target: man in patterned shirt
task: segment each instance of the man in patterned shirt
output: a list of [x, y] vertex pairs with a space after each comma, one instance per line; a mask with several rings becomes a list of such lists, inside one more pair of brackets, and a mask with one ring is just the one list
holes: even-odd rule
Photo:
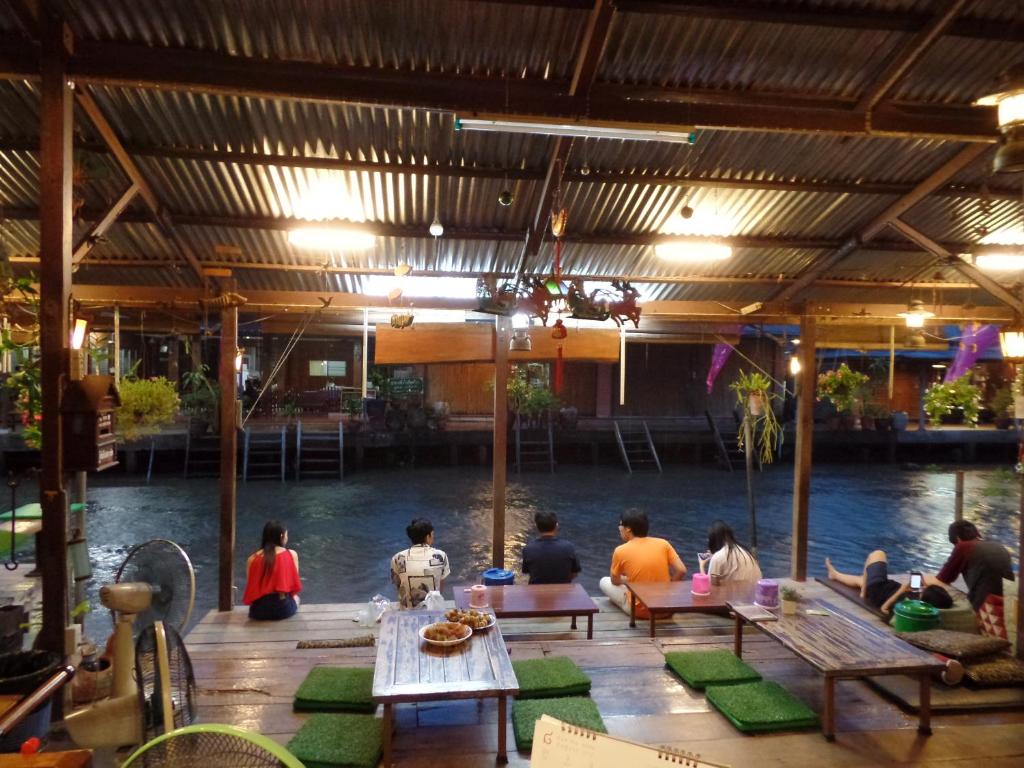
[[391, 579], [397, 588], [402, 609], [414, 608], [424, 601], [429, 591], [443, 589], [444, 581], [450, 574], [450, 568], [447, 556], [443, 551], [433, 547], [434, 537], [432, 522], [421, 517], [412, 521], [406, 530], [412, 546], [395, 554], [390, 562]]

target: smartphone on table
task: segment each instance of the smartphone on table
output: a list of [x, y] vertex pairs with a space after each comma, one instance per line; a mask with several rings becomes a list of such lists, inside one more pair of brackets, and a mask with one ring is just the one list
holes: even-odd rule
[[911, 590], [919, 593], [923, 587], [923, 576], [921, 572], [915, 571], [910, 571], [910, 581], [909, 585]]

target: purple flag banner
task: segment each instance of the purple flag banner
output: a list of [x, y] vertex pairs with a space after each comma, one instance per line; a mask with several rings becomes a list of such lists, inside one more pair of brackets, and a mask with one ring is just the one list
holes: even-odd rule
[[998, 341], [999, 335], [999, 328], [991, 324], [979, 325], [972, 323], [964, 328], [953, 363], [947, 370], [943, 381], [947, 383], [958, 379], [971, 369], [981, 354]]
[[714, 382], [729, 358], [733, 350], [732, 344], [719, 343], [714, 346], [709, 370], [706, 381], [708, 395], [712, 390]]

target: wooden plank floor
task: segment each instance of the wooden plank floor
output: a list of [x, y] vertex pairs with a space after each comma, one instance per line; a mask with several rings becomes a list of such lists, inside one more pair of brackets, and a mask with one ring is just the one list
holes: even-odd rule
[[[732, 648], [732, 621], [721, 617], [688, 614], [661, 622], [656, 640], [646, 638], [647, 624], [630, 630], [626, 616], [599, 597], [602, 612], [595, 617], [595, 638], [569, 632], [569, 619], [500, 621], [513, 660], [563, 654], [574, 659], [593, 679], [592, 695], [611, 733], [645, 743], [695, 750], [710, 760], [738, 766], [863, 766], [896, 765], [955, 766], [984, 761], [984, 768], [1024, 765], [1024, 711], [934, 715], [932, 737], [918, 736], [915, 716], [904, 712], [860, 681], [842, 681], [837, 684], [837, 740], [830, 744], [816, 731], [753, 736], [742, 735], [708, 705], [703, 695], [688, 689], [664, 669], [663, 651], [681, 648]], [[294, 691], [310, 669], [317, 664], [372, 666], [376, 648], [296, 650], [297, 640], [342, 640], [376, 633], [353, 622], [363, 604], [302, 605], [296, 618], [268, 625], [248, 622], [244, 607], [229, 613], [209, 612], [185, 639], [196, 670], [200, 721], [228, 723], [259, 731], [286, 743], [307, 716], [291, 712]], [[398, 706], [396, 714], [395, 761], [404, 766], [494, 766], [496, 742], [496, 702], [467, 701]], [[776, 680], [820, 713], [822, 708], [822, 679], [807, 665], [758, 631], [748, 628], [743, 656], [768, 679]], [[509, 723], [510, 765], [529, 765], [529, 756], [516, 753]], [[805, 593], [835, 597], [821, 586], [808, 583], [800, 587]]]

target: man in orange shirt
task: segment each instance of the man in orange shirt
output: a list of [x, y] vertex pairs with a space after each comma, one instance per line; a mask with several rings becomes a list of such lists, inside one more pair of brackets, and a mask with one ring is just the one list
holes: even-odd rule
[[[629, 592], [623, 584], [627, 582], [658, 582], [681, 581], [686, 573], [685, 565], [670, 543], [664, 539], [648, 536], [649, 524], [647, 514], [639, 510], [629, 510], [620, 517], [619, 533], [624, 543], [616, 548], [613, 554], [610, 576], [601, 579], [600, 588], [610, 601], [628, 614], [630, 610]], [[638, 605], [636, 611], [637, 618], [649, 618], [649, 614], [643, 606]]]

